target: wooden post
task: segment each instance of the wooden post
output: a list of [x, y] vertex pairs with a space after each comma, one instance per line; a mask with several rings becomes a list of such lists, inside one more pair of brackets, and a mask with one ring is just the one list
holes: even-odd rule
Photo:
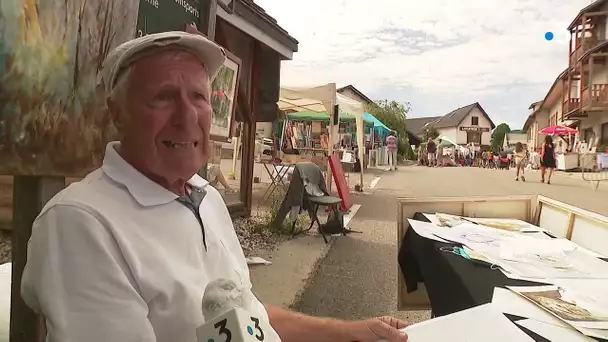
[[[200, 8], [199, 12], [202, 14], [200, 20], [200, 29], [199, 31], [206, 35], [211, 41], [215, 40], [216, 19], [217, 13], [217, 0], [207, 0], [200, 2]], [[206, 162], [200, 170], [199, 169], [198, 175], [206, 179], [207, 177], [207, 164]]]
[[32, 223], [48, 200], [65, 187], [65, 177], [25, 176], [14, 176], [13, 187], [13, 221], [12, 244], [12, 268], [10, 334], [10, 342], [40, 342], [45, 340], [44, 320], [29, 308], [22, 299], [20, 290], [22, 275], [27, 259], [27, 246], [32, 232]]
[[590, 108], [593, 107], [593, 103], [594, 99], [592, 95], [593, 81], [593, 70], [594, 58], [594, 54], [590, 55], [588, 60], [589, 66], [589, 72], [588, 76], [589, 80], [589, 101]]

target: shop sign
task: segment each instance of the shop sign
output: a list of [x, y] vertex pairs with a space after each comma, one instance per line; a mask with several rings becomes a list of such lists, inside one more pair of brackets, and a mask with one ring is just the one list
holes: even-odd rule
[[478, 127], [464, 126], [460, 126], [460, 131], [471, 132], [488, 132], [491, 130], [487, 127]]

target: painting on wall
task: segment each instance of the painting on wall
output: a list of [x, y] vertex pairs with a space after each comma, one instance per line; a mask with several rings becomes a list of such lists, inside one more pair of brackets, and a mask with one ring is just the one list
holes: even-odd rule
[[[236, 99], [238, 91], [241, 66], [241, 60], [229, 51], [226, 50], [226, 59], [212, 84], [211, 95], [211, 104], [213, 109], [211, 131], [211, 138], [215, 141], [227, 142], [234, 130], [234, 120], [236, 109]], [[197, 30], [196, 26], [189, 24], [186, 27], [186, 32], [195, 34], [199, 34], [206, 37], [207, 36]]]
[[238, 88], [241, 64], [240, 59], [228, 51], [226, 51], [227, 58], [218, 73], [212, 84], [211, 105], [212, 103], [213, 113], [211, 131], [212, 138], [217, 141], [226, 141], [231, 136], [236, 108], [236, 99]]
[[37, 0], [1, 0], [0, 5], [0, 175], [82, 175], [100, 164], [106, 144], [115, 134], [105, 103], [105, 96], [99, 75], [104, 58], [114, 47], [136, 35], [136, 25], [140, 0], [73, 0], [59, 1]]

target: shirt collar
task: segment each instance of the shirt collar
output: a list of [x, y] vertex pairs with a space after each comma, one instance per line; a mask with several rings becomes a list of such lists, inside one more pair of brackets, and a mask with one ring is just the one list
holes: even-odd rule
[[[143, 206], [151, 206], [167, 204], [179, 197], [179, 196], [156, 183], [141, 173], [132, 166], [119, 155], [116, 149], [120, 146], [120, 142], [115, 141], [107, 144], [102, 166], [102, 171], [110, 178], [114, 181], [126, 187], [130, 193], [139, 204]], [[202, 189], [210, 184], [196, 173], [187, 183], [194, 188]]]

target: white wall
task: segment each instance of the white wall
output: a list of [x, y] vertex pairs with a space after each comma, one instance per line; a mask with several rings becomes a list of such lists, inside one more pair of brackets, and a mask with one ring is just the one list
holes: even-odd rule
[[473, 117], [478, 117], [478, 127], [486, 128], [490, 131], [481, 133], [481, 145], [490, 145], [491, 141], [491, 132], [492, 128], [490, 122], [476, 106], [471, 111], [462, 121], [459, 127], [455, 128], [456, 132], [456, 140], [453, 140], [458, 144], [467, 144], [467, 135], [466, 131], [460, 131], [460, 127], [473, 127], [471, 119]]
[[539, 110], [535, 115], [535, 117], [532, 123], [528, 129], [530, 133], [528, 141], [528, 147], [531, 151], [532, 149], [541, 147], [544, 137], [537, 133], [542, 129], [549, 126], [549, 110]]
[[601, 136], [601, 127], [603, 123], [608, 123], [608, 111], [602, 112], [590, 112], [587, 118], [581, 118], [580, 127], [580, 136], [583, 140], [583, 131], [590, 128], [593, 129], [596, 139], [599, 139]]
[[[437, 133], [438, 132], [440, 137], [444, 136], [446, 137], [453, 142], [458, 144], [462, 143], [457, 141], [458, 137], [457, 136], [457, 128], [453, 127], [448, 127], [450, 128], [441, 128], [437, 129]], [[466, 145], [466, 140], [465, 143]]]
[[[557, 120], [557, 122], [556, 123], [552, 122], [547, 123], [551, 125], [556, 124], [560, 124], [560, 122], [562, 114], [562, 109], [561, 96], [558, 96], [559, 100], [552, 106], [550, 108], [548, 112], [549, 114], [549, 120], [552, 116], [556, 116]], [[540, 128], [541, 129], [547, 126], [547, 125]]]

